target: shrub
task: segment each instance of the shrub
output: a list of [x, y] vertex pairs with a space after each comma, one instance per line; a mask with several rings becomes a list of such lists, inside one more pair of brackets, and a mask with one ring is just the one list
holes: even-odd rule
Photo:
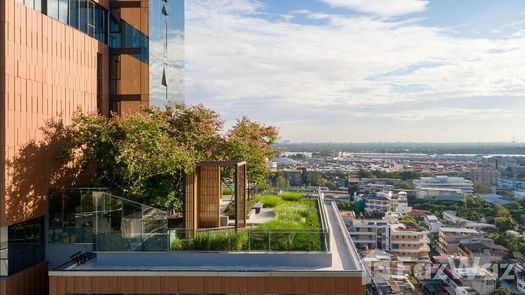
[[230, 187], [223, 187], [222, 191], [222, 195], [233, 195], [234, 193], [234, 189]]
[[273, 195], [260, 195], [262, 196], [258, 196], [257, 199], [258, 201], [263, 203], [265, 208], [274, 208], [283, 203], [283, 199], [281, 197]]
[[279, 194], [279, 195], [283, 200], [292, 202], [296, 202], [302, 199], [302, 193], [286, 192], [284, 193]]
[[175, 239], [172, 243], [172, 250], [176, 250], [175, 246], [182, 250], [187, 249], [197, 251], [216, 251], [243, 250], [247, 249], [248, 235], [246, 231], [233, 232], [223, 231], [203, 231], [195, 234], [194, 238], [190, 241], [188, 241], [188, 245], [179, 246], [179, 242]]
[[174, 251], [181, 251], [186, 249], [186, 243], [182, 240], [176, 237], [171, 243], [171, 250]]

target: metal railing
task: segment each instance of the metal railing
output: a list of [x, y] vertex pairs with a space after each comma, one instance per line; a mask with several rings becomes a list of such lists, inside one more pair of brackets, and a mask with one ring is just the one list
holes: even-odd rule
[[318, 210], [320, 217], [320, 222], [321, 228], [326, 229], [327, 233], [327, 234], [322, 237], [323, 241], [323, 244], [327, 253], [328, 252], [330, 251], [330, 237], [327, 213], [324, 204], [324, 198], [323, 193], [319, 191], [318, 194], [317, 204], [318, 206]]

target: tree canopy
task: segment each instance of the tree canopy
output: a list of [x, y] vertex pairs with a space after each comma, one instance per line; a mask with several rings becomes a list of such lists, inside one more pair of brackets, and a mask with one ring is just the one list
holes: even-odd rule
[[266, 162], [273, 154], [273, 145], [278, 137], [277, 128], [252, 121], [245, 117], [241, 119], [228, 131], [223, 130], [223, 122], [219, 114], [201, 105], [193, 106], [178, 104], [164, 109], [149, 109], [144, 112], [106, 118], [96, 114], [76, 114], [71, 125], [66, 131], [72, 139], [67, 151], [70, 157], [79, 158], [81, 170], [92, 177], [91, 185], [108, 188], [115, 194], [143, 203], [179, 212], [182, 205], [182, 188], [184, 174], [193, 170], [193, 163], [205, 160], [243, 160], [247, 162], [248, 179], [255, 184], [263, 183], [268, 172]]

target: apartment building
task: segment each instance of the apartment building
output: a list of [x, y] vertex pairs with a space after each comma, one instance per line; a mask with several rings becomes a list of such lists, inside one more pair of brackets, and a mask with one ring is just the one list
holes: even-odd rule
[[498, 180], [501, 176], [501, 172], [495, 169], [486, 167], [481, 167], [473, 170], [472, 173], [471, 179], [473, 182], [477, 182], [482, 183], [490, 187], [493, 187], [497, 185], [498, 181]]
[[428, 260], [430, 250], [429, 246], [428, 231], [411, 224], [399, 223], [395, 220], [375, 219], [353, 219], [347, 223], [349, 232], [352, 239], [358, 249], [363, 251], [377, 249], [385, 251], [389, 253], [399, 261], [407, 264], [416, 263], [424, 260]]
[[351, 218], [347, 223], [348, 230], [354, 243], [359, 250], [370, 250], [377, 249], [385, 251], [390, 250], [390, 224], [388, 221], [381, 219], [361, 219]]
[[380, 178], [362, 178], [359, 182], [359, 192], [362, 193], [369, 193], [375, 191], [393, 191], [396, 185], [398, 185], [401, 181], [400, 179]]
[[379, 192], [377, 193], [373, 193], [369, 194], [366, 198], [365, 207], [365, 214], [368, 216], [384, 216], [388, 212], [392, 210], [392, 199], [393, 195], [392, 192]]
[[414, 180], [413, 184], [415, 190], [428, 189], [460, 189], [463, 194], [473, 194], [473, 182], [460, 177], [438, 176], [432, 177], [422, 177], [418, 180]]
[[414, 225], [403, 223], [398, 223], [393, 225], [392, 223], [390, 235], [390, 253], [397, 256], [398, 261], [409, 264], [412, 263], [416, 263], [423, 260], [428, 260], [430, 250], [429, 246], [428, 231], [425, 230]]

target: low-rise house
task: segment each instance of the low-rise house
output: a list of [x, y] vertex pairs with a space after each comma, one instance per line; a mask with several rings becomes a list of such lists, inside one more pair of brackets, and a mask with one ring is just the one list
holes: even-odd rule
[[481, 238], [484, 236], [477, 230], [473, 229], [459, 228], [441, 227], [438, 232], [436, 242], [436, 247], [439, 253], [444, 255], [449, 254], [449, 255], [457, 253], [459, 244], [463, 241], [467, 241], [473, 238]]
[[483, 264], [497, 262], [501, 261], [508, 253], [508, 249], [500, 245], [495, 244], [493, 240], [489, 239], [482, 239], [477, 241], [461, 242], [458, 248], [458, 253], [462, 255], [467, 256], [473, 262], [477, 262], [483, 265]]

